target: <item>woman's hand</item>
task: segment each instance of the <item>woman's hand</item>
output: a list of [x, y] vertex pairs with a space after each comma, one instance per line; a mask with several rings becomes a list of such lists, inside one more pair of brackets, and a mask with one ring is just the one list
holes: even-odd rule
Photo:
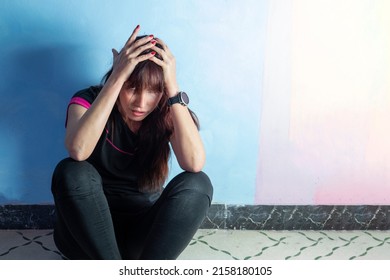
[[138, 33], [140, 29], [139, 24], [134, 30], [122, 49], [119, 53], [116, 49], [112, 49], [113, 55], [113, 70], [111, 76], [114, 78], [118, 79], [123, 83], [127, 80], [133, 71], [135, 67], [139, 62], [152, 58], [155, 54], [155, 52], [151, 52], [143, 55], [139, 55], [145, 50], [150, 49], [156, 44], [156, 40], [153, 40], [153, 35], [146, 36], [138, 40], [136, 40]]
[[164, 48], [162, 49], [154, 45], [151, 49], [159, 54], [162, 58], [162, 60], [155, 56], [149, 57], [149, 59], [157, 64], [162, 67], [164, 75], [164, 79], [166, 90], [168, 97], [173, 97], [178, 93], [179, 89], [176, 78], [176, 63], [175, 58], [171, 52], [168, 47], [161, 39], [155, 38], [155, 40]]

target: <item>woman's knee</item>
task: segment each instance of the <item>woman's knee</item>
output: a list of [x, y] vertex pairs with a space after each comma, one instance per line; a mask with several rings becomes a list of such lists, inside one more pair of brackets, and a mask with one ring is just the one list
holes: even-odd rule
[[184, 190], [188, 190], [206, 195], [209, 199], [211, 204], [213, 193], [213, 187], [209, 177], [206, 173], [202, 172], [195, 173], [187, 172], [183, 172], [175, 177], [171, 182], [173, 184], [173, 188], [178, 192]]
[[58, 163], [53, 173], [52, 180], [52, 184], [51, 186], [53, 195], [68, 195], [85, 193], [92, 191], [91, 186], [96, 185], [95, 183], [101, 185], [101, 178], [99, 174], [95, 168], [91, 164], [86, 161], [76, 161], [70, 158], [66, 158]]

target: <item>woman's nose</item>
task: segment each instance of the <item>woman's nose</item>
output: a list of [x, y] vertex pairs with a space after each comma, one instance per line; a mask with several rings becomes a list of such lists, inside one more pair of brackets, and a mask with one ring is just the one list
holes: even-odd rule
[[143, 108], [146, 104], [146, 94], [143, 93], [143, 92], [136, 94], [135, 105], [138, 107]]

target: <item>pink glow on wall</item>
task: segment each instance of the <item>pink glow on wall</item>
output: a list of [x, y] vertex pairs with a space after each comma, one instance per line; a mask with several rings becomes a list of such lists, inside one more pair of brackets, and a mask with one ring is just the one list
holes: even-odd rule
[[390, 204], [390, 50], [390, 3], [384, 0], [370, 1], [315, 1], [291, 0], [270, 3], [268, 27], [268, 36], [266, 40], [265, 66], [260, 133], [260, 147], [256, 194], [256, 204]]

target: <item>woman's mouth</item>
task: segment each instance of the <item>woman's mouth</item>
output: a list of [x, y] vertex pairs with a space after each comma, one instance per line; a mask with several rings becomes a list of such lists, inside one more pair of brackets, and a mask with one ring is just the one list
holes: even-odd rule
[[145, 115], [145, 112], [141, 111], [133, 110], [131, 110], [132, 114], [136, 117], [141, 117]]

